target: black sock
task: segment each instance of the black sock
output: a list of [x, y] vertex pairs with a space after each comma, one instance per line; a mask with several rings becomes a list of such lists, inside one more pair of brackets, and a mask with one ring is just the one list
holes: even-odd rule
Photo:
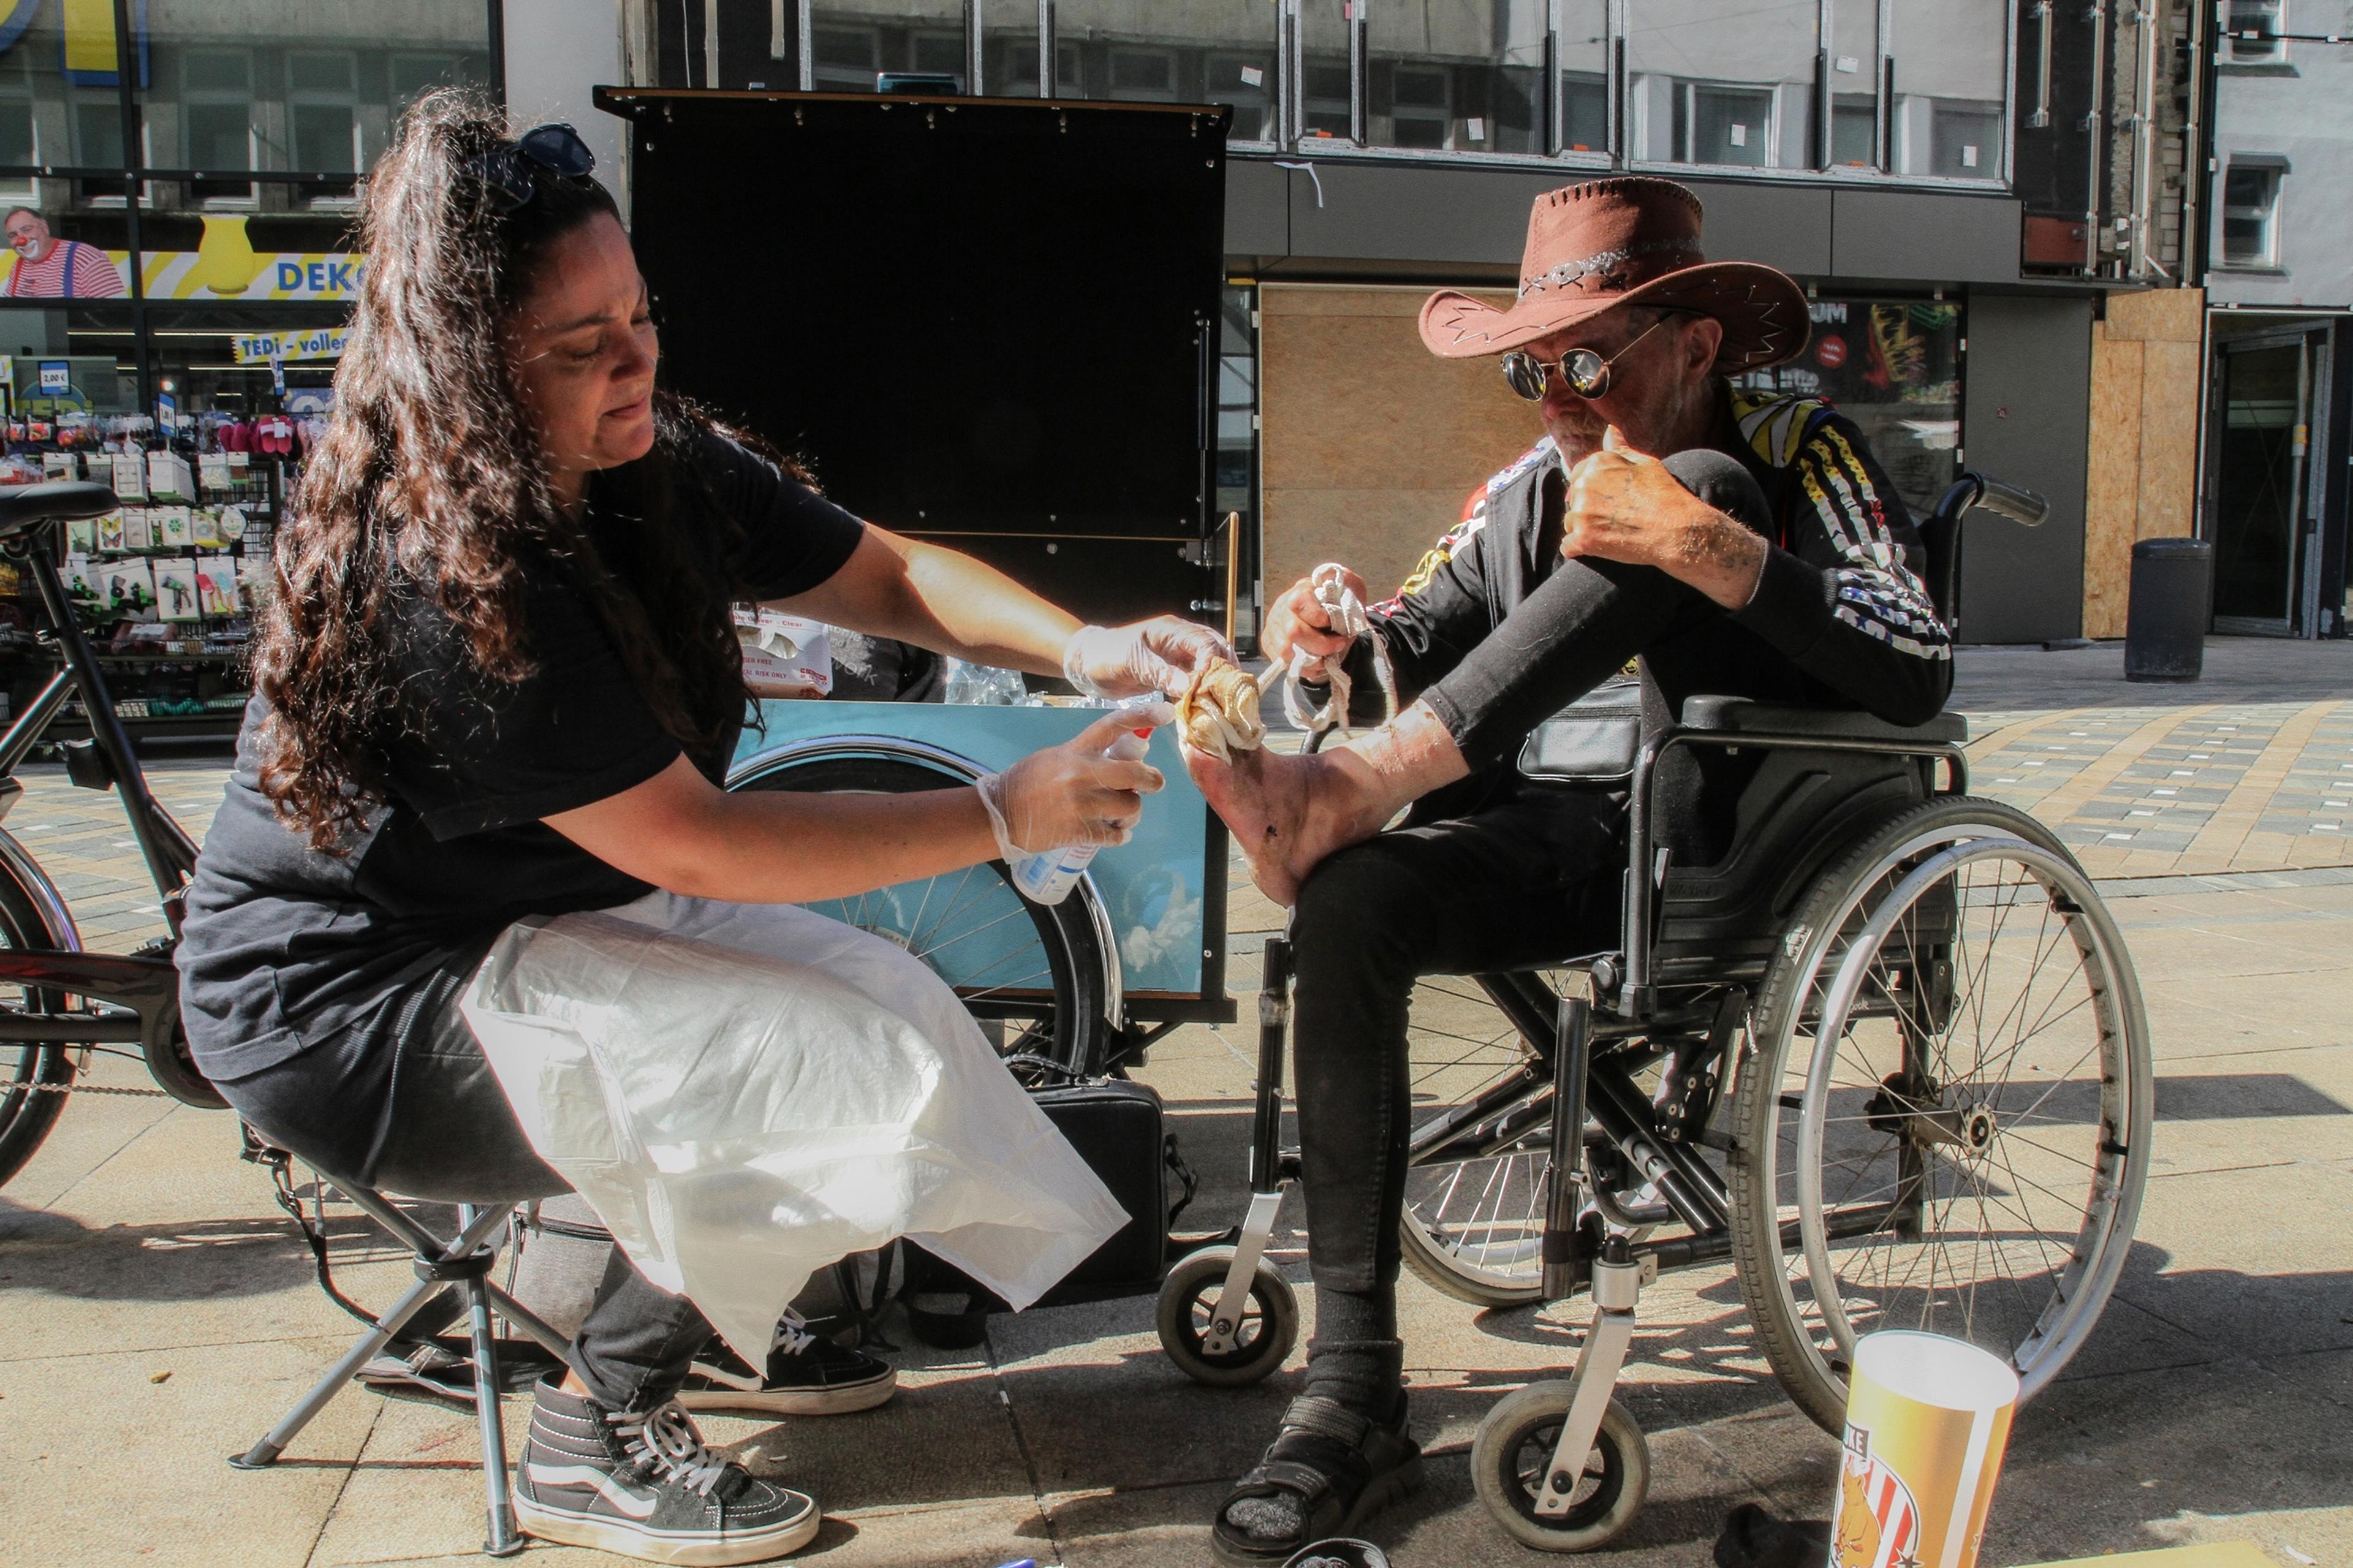
[[[1310, 1342], [1305, 1393], [1335, 1401], [1346, 1409], [1377, 1422], [1394, 1421], [1402, 1400], [1402, 1345], [1397, 1335], [1393, 1288], [1361, 1293], [1318, 1289], [1317, 1297], [1317, 1334]], [[1293, 1542], [1306, 1524], [1297, 1498], [1287, 1492], [1270, 1498], [1252, 1498], [1235, 1502], [1226, 1511], [1229, 1523], [1255, 1542]]]
[[1398, 1337], [1394, 1286], [1363, 1293], [1318, 1289], [1316, 1306], [1316, 1335], [1310, 1344], [1306, 1379], [1308, 1394], [1334, 1399], [1352, 1411], [1380, 1422], [1391, 1418], [1401, 1394], [1402, 1346]]

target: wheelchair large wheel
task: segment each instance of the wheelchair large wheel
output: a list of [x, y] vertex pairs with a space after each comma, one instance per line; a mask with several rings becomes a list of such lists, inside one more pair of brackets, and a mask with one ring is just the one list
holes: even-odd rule
[[[993, 862], [806, 908], [885, 938], [922, 960], [953, 987], [976, 1017], [1001, 1027], [1001, 1055], [1042, 1058], [1068, 1073], [1101, 1071], [1112, 1043], [1103, 943], [1087, 911], [1076, 895], [1053, 907], [1033, 903], [1014, 889], [1002, 862]], [[897, 794], [954, 788], [960, 781], [922, 764], [889, 758], [845, 755], [815, 758], [759, 775], [739, 786], [744, 789]]]
[[1855, 1340], [1876, 1328], [1920, 1328], [1964, 1338], [2010, 1360], [2031, 1398], [2079, 1350], [2108, 1300], [2130, 1245], [2147, 1166], [2153, 1090], [2147, 1026], [2129, 957], [2090, 879], [2052, 834], [2028, 816], [1989, 801], [1947, 796], [1883, 817], [1807, 895], [1759, 994], [1734, 1104], [1739, 1147], [1730, 1162], [1734, 1248], [1741, 1289], [1776, 1373], [1799, 1405], [1828, 1430], [1840, 1430]]
[[[1541, 1249], [1549, 1166], [1550, 1114], [1534, 1092], [1502, 1107], [1484, 1125], [1493, 1135], [1463, 1158], [1419, 1160], [1409, 1169], [1399, 1228], [1403, 1260], [1417, 1277], [1442, 1293], [1482, 1308], [1505, 1309], [1535, 1304], [1540, 1299]], [[1514, 1080], [1541, 1055], [1475, 980], [1466, 977], [1433, 976], [1419, 981], [1410, 997], [1409, 1018], [1409, 1078], [1414, 1124], [1419, 1130]], [[1544, 972], [1526, 978], [1557, 994], [1566, 973]]]

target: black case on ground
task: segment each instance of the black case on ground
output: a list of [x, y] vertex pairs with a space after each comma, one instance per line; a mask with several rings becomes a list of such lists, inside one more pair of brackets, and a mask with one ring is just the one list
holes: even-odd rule
[[[1032, 1098], [1130, 1215], [1129, 1222], [1036, 1303], [1051, 1306], [1155, 1292], [1164, 1269], [1172, 1210], [1170, 1182], [1174, 1176], [1186, 1189], [1175, 1206], [1190, 1195], [1191, 1180], [1176, 1154], [1173, 1135], [1165, 1131], [1161, 1097], [1148, 1086], [1119, 1079], [1084, 1079], [1032, 1091]], [[913, 1246], [909, 1247], [905, 1289], [908, 1293], [966, 1293], [976, 1311], [1005, 1310], [1007, 1304], [956, 1268]]]

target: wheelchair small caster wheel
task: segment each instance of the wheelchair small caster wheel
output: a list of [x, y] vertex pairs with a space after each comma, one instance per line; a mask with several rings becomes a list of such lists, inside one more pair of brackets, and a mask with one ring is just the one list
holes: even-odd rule
[[1476, 1491], [1490, 1515], [1519, 1543], [1536, 1550], [1561, 1553], [1594, 1551], [1614, 1540], [1638, 1514], [1647, 1491], [1651, 1466], [1646, 1441], [1637, 1423], [1614, 1399], [1609, 1404], [1581, 1474], [1570, 1478], [1570, 1506], [1559, 1514], [1540, 1514], [1538, 1505], [1570, 1402], [1571, 1384], [1564, 1380], [1535, 1383], [1501, 1400], [1479, 1425], [1471, 1453]]
[[1212, 1318], [1237, 1249], [1232, 1246], [1204, 1248], [1182, 1259], [1167, 1276], [1159, 1292], [1156, 1318], [1158, 1334], [1165, 1352], [1188, 1377], [1209, 1386], [1236, 1387], [1259, 1383], [1279, 1367], [1295, 1344], [1300, 1316], [1293, 1289], [1271, 1265], [1261, 1259], [1250, 1284], [1230, 1349], [1212, 1354], [1206, 1347], [1212, 1330]]

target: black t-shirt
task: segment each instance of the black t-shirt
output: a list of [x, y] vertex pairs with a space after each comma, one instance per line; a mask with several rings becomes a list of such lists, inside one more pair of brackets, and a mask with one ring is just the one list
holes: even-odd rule
[[[650, 890], [544, 826], [542, 818], [612, 796], [659, 773], [682, 753], [641, 696], [596, 606], [552, 557], [525, 564], [524, 640], [534, 670], [512, 684], [485, 679], [464, 659], [454, 626], [427, 598], [409, 593], [395, 600], [414, 735], [389, 745], [381, 762], [385, 795], [340, 856], [317, 852], [280, 820], [257, 785], [255, 735], [267, 709], [258, 694], [246, 713], [236, 767], [196, 868], [178, 956], [187, 1038], [206, 1073], [226, 1082], [262, 1070], [332, 1038], [345, 1053], [399, 1039], [426, 998], [445, 996], [507, 925], [521, 918], [617, 906]], [[678, 462], [667, 524], [689, 542], [715, 625], [725, 626], [734, 594], [782, 599], [822, 584], [850, 557], [864, 525], [734, 443], [702, 434]], [[722, 513], [742, 530], [741, 548], [728, 550]], [[591, 490], [590, 536], [618, 524], [597, 515]], [[724, 769], [725, 754], [701, 762], [708, 773]]]

